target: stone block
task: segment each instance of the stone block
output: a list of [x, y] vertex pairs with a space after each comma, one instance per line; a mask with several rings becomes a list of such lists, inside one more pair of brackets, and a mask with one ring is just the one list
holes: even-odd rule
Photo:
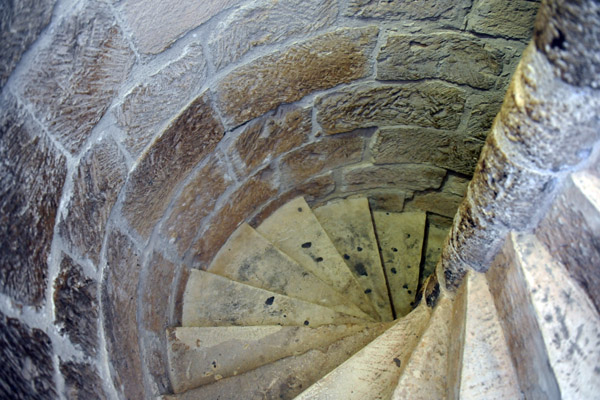
[[217, 70], [240, 59], [246, 54], [259, 47], [282, 42], [293, 36], [304, 35], [332, 25], [337, 16], [338, 10], [337, 1], [301, 0], [294, 0], [278, 1], [269, 0], [258, 2], [254, 2], [236, 10], [219, 22], [208, 43], [209, 48], [214, 56], [214, 62]]
[[203, 94], [197, 98], [183, 111], [178, 115], [145, 152], [130, 177], [123, 206], [123, 213], [133, 228], [143, 237], [148, 238], [154, 226], [162, 216], [178, 183], [187, 176], [194, 166], [215, 149], [224, 134], [224, 130], [209, 102], [207, 94]]
[[486, 139], [493, 125], [494, 120], [499, 112], [504, 98], [505, 92], [495, 91], [490, 90], [482, 94], [473, 95], [468, 98], [466, 102], [466, 107], [468, 115], [466, 130], [466, 134], [481, 140]]
[[47, 276], [47, 263], [54, 231], [55, 220], [66, 175], [66, 158], [58, 153], [51, 142], [42, 132], [42, 128], [34, 122], [21, 105], [11, 98], [3, 97], [0, 101], [0, 187], [0, 260], [0, 291], [22, 304], [39, 305], [43, 303]]
[[349, 131], [359, 128], [390, 125], [413, 125], [441, 129], [453, 130], [457, 128], [460, 122], [465, 103], [466, 95], [463, 89], [440, 82], [420, 82], [392, 85], [363, 85], [338, 91], [322, 96], [316, 100], [317, 114], [317, 120], [326, 134], [332, 134]]
[[77, 400], [81, 399], [98, 400], [104, 400], [108, 399], [103, 389], [102, 380], [96, 368], [93, 364], [70, 361], [65, 361], [61, 360], [60, 365], [60, 371], [65, 381], [64, 395], [67, 400]]
[[213, 210], [218, 199], [233, 182], [227, 171], [227, 166], [213, 155], [202, 169], [198, 171], [193, 178], [183, 189], [162, 229], [162, 233], [178, 250], [182, 256], [192, 243], [202, 222]]
[[131, 30], [139, 51], [148, 54], [157, 54], [163, 51], [183, 35], [206, 22], [219, 13], [237, 4], [240, 0], [207, 0], [200, 2], [193, 0], [183, 0], [175, 2], [167, 2], [159, 0], [132, 0], [123, 2], [120, 8]]
[[408, 163], [426, 163], [458, 172], [467, 175], [472, 175], [478, 160], [480, 151], [483, 146], [483, 142], [479, 140], [453, 132], [422, 128], [410, 128], [400, 127], [398, 128], [383, 128], [378, 131], [375, 141], [371, 150], [375, 164]]
[[108, 219], [127, 174], [127, 168], [124, 157], [120, 152], [116, 143], [111, 139], [104, 139], [85, 153], [82, 158], [73, 178], [73, 193], [66, 208], [66, 213], [59, 225], [59, 232], [68, 244], [82, 255], [97, 264], [104, 237], [106, 224]]
[[[388, 191], [383, 191], [369, 192], [368, 195], [369, 204], [372, 211], [402, 212], [406, 198], [410, 197], [408, 193], [390, 190]], [[363, 194], [358, 195], [363, 197]]]
[[459, 196], [454, 194], [441, 191], [442, 192], [437, 192], [419, 193], [414, 195], [413, 199], [405, 204], [405, 210], [412, 210], [416, 209], [430, 212], [452, 218], [455, 214], [464, 196]]
[[216, 89], [219, 106], [227, 124], [236, 126], [263, 114], [283, 103], [291, 103], [314, 91], [326, 89], [364, 77], [370, 72], [369, 58], [376, 43], [378, 28], [371, 26], [362, 28], [344, 28], [318, 36], [274, 53], [264, 56], [236, 69], [223, 78]]
[[202, 49], [199, 45], [191, 45], [186, 48], [181, 56], [151, 75], [125, 95], [124, 100], [114, 112], [119, 126], [125, 131], [124, 144], [136, 159], [149, 143], [160, 127], [168, 121], [173, 115], [187, 104], [193, 95], [202, 85], [206, 79], [207, 73], [207, 65]]
[[99, 306], [97, 298], [98, 287], [95, 280], [85, 276], [82, 267], [68, 256], [63, 253], [60, 268], [60, 272], [54, 283], [54, 300], [55, 324], [59, 326], [62, 334], [67, 334], [72, 343], [80, 346], [84, 353], [90, 356], [96, 355], [98, 344], [98, 326]]
[[494, 36], [525, 40], [530, 39], [533, 29], [534, 22], [539, 5], [539, 1], [525, 0], [514, 0], [510, 1], [498, 0], [475, 0], [472, 8], [467, 18], [467, 30]]
[[470, 179], [452, 174], [448, 174], [447, 179], [442, 188], [443, 192], [451, 193], [463, 197], [466, 193]]
[[104, 115], [122, 82], [126, 79], [134, 60], [134, 56], [114, 19], [106, 3], [95, 3], [75, 12], [71, 15], [64, 18], [54, 29], [48, 45], [40, 50], [23, 76], [23, 96], [32, 103], [36, 116], [70, 153], [77, 154], [97, 123]]
[[446, 32], [426, 35], [420, 34], [405, 35], [390, 35], [386, 43], [382, 46], [377, 58], [377, 80], [416, 80], [432, 78], [440, 79], [459, 84], [464, 84], [481, 89], [489, 89], [494, 87], [503, 69], [503, 54], [500, 50], [489, 46], [483, 40], [465, 34], [451, 33]]
[[169, 300], [171, 293], [171, 288], [174, 278], [176, 270], [176, 266], [172, 263], [166, 260], [160, 253], [154, 252], [148, 265], [146, 278], [143, 286], [142, 305], [141, 303], [143, 327], [148, 330], [158, 335], [162, 336], [169, 322]]
[[50, 338], [42, 331], [36, 328], [31, 328], [17, 319], [7, 317], [0, 311], [0, 362], [2, 366], [0, 370], [0, 398], [7, 399], [36, 399], [47, 400], [56, 399], [57, 395], [54, 380], [53, 348]]
[[29, 0], [14, 2], [4, 2], [2, 5], [2, 11], [0, 15], [0, 52], [1, 56], [0, 67], [0, 89], [3, 87], [22, 56], [29, 47], [37, 38], [48, 23], [49, 23], [56, 0], [43, 0], [41, 1]]
[[312, 129], [312, 116], [311, 109], [291, 108], [293, 109], [281, 109], [274, 115], [262, 117], [248, 124], [234, 142], [234, 146], [241, 160], [244, 164], [240, 174], [248, 174], [264, 162], [276, 157], [299, 146], [306, 141]]
[[441, 168], [426, 165], [410, 164], [388, 165], [374, 165], [368, 164], [355, 167], [347, 168], [343, 171], [342, 180], [345, 190], [357, 190], [387, 188], [391, 188], [410, 192], [420, 190], [435, 189], [439, 189], [446, 174], [446, 170]]

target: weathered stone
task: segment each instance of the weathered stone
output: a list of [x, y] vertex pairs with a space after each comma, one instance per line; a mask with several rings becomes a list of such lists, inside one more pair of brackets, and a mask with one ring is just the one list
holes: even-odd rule
[[424, 0], [389, 0], [385, 1], [373, 0], [350, 0], [345, 15], [354, 17], [365, 18], [384, 18], [387, 20], [433, 20], [438, 21], [445, 26], [450, 26], [459, 28], [463, 26], [463, 20], [471, 4], [469, 0], [450, 1], [452, 0], [436, 0], [432, 1]]
[[281, 169], [284, 176], [283, 184], [291, 186], [300, 183], [320, 173], [329, 171], [338, 167], [356, 163], [361, 161], [364, 145], [364, 140], [362, 137], [353, 135], [346, 135], [338, 137], [326, 137], [320, 140], [293, 151], [286, 155], [281, 161]]
[[446, 170], [434, 166], [410, 164], [380, 166], [367, 164], [344, 170], [342, 178], [345, 188], [349, 190], [357, 190], [375, 188], [394, 188], [399, 190], [410, 191], [432, 189], [439, 189], [446, 174]]
[[141, 306], [142, 314], [142, 326], [151, 331], [162, 336], [169, 323], [169, 300], [171, 292], [171, 285], [174, 279], [176, 269], [175, 265], [165, 259], [160, 253], [154, 252], [147, 268], [146, 277], [143, 287], [142, 302]]
[[468, 35], [445, 32], [427, 35], [390, 35], [377, 57], [377, 78], [381, 80], [417, 80], [431, 78], [436, 78], [459, 84], [464, 84], [481, 89], [489, 89], [494, 87], [502, 70], [503, 54], [500, 50], [490, 47], [482, 40]]
[[124, 143], [128, 150], [137, 158], [157, 131], [175, 112], [183, 108], [194, 94], [202, 85], [206, 79], [207, 73], [207, 65], [202, 49], [199, 45], [191, 45], [186, 48], [181, 56], [157, 72], [149, 76], [141, 83], [133, 88], [125, 97], [122, 104], [115, 111], [118, 125], [126, 132]]
[[337, 1], [301, 0], [269, 1], [256, 2], [233, 12], [226, 18], [220, 21], [208, 44], [214, 56], [214, 60], [217, 70], [240, 59], [247, 53], [258, 47], [270, 44], [279, 43], [295, 35], [301, 35], [316, 31], [324, 27], [329, 26], [335, 21], [338, 12]]
[[231, 72], [221, 81], [216, 90], [219, 106], [227, 124], [237, 125], [259, 116], [283, 103], [291, 103], [317, 90], [330, 88], [342, 83], [347, 83], [365, 76], [370, 72], [369, 57], [375, 45], [378, 30], [377, 26], [363, 28], [346, 28], [321, 35], [283, 50], [260, 58]]
[[364, 85], [335, 92], [322, 96], [316, 100], [317, 114], [317, 119], [326, 134], [331, 134], [349, 131], [354, 129], [386, 125], [416, 125], [424, 127], [453, 130], [457, 128], [460, 122], [465, 102], [465, 94], [464, 90], [445, 83], [425, 82], [390, 85]]
[[166, 338], [165, 340], [164, 330], [160, 335], [152, 334], [148, 334], [142, 338], [141, 345], [145, 354], [144, 361], [150, 377], [148, 385], [153, 396], [157, 397], [158, 395], [166, 393], [171, 393], [172, 391], [167, 369], [168, 363], [166, 352]]
[[173, 310], [173, 326], [181, 326], [182, 321], [182, 317], [183, 301], [185, 290], [190, 273], [192, 270], [188, 268], [180, 268], [178, 274], [175, 279], [175, 283], [173, 293], [174, 303]]
[[104, 272], [102, 291], [102, 308], [104, 319], [104, 327], [108, 357], [111, 364], [112, 377], [114, 385], [122, 393], [123, 397], [130, 399], [145, 398], [143, 384], [141, 358], [138, 341], [137, 312], [138, 286], [140, 267], [139, 251], [131, 240], [118, 231], [113, 231], [108, 239], [106, 259], [107, 263]]
[[505, 93], [504, 91], [490, 91], [485, 91], [485, 94], [480, 94], [469, 96], [466, 103], [466, 107], [468, 115], [467, 125], [465, 130], [468, 135], [481, 140], [485, 140], [501, 107]]
[[19, 61], [22, 55], [37, 38], [50, 20], [53, 8], [57, 0], [45, 0], [41, 1], [25, 0], [26, 1], [8, 2], [3, 2], [0, 12], [0, 88], [2, 88]]
[[248, 125], [234, 142], [234, 146], [243, 164], [241, 174], [247, 174], [264, 162], [268, 161], [281, 154], [299, 146], [307, 140], [312, 128], [312, 109], [291, 108], [293, 109], [279, 109], [275, 115], [262, 117]]
[[468, 178], [466, 178], [451, 174], [448, 174], [447, 178], [442, 188], [443, 192], [451, 193], [462, 197], [465, 195], [470, 181]]
[[185, 0], [174, 2], [168, 2], [157, 0], [134, 0], [123, 2], [122, 10], [129, 25], [133, 32], [133, 37], [141, 53], [159, 54], [186, 33], [204, 23], [220, 12], [237, 4], [239, 0], [206, 0], [200, 3], [194, 0]]
[[494, 36], [499, 36], [525, 40], [530, 38], [533, 30], [533, 25], [539, 5], [539, 1], [523, 0], [514, 0], [510, 1], [498, 0], [475, 0], [470, 13], [467, 18], [467, 29], [476, 32]]
[[124, 157], [120, 152], [116, 143], [109, 139], [104, 139], [89, 150], [83, 157], [73, 179], [73, 194], [66, 208], [67, 212], [60, 223], [59, 230], [65, 241], [82, 255], [97, 263], [103, 240], [107, 221], [127, 173], [127, 169]]
[[483, 146], [483, 142], [468, 136], [461, 135], [454, 132], [441, 131], [422, 128], [383, 128], [378, 131], [376, 139], [372, 149], [372, 153], [375, 164], [407, 163], [426, 163], [458, 172], [467, 175], [472, 175], [478, 160], [480, 151]]
[[452, 223], [451, 219], [447, 222], [447, 226], [441, 227], [432, 222], [432, 216], [429, 214], [427, 218], [428, 222], [423, 246], [425, 255], [423, 266], [423, 270], [419, 278], [419, 287], [423, 287], [425, 280], [435, 272], [436, 266], [441, 254], [447, 236]]
[[35, 399], [48, 400], [55, 399], [57, 395], [55, 390], [54, 377], [53, 352], [51, 340], [44, 332], [36, 328], [32, 329], [15, 318], [8, 318], [0, 311], [0, 362], [2, 366], [0, 370], [0, 398], [7, 399]]
[[19, 302], [38, 305], [43, 302], [47, 273], [47, 264], [54, 228], [56, 215], [66, 175], [66, 161], [64, 156], [59, 155], [48, 138], [43, 135], [42, 130], [16, 101], [4, 96], [0, 101], [0, 172], [0, 250], [0, 290]]
[[405, 198], [410, 197], [408, 193], [404, 192], [394, 191], [378, 191], [376, 192], [369, 192], [368, 197], [370, 208], [374, 211], [378, 210], [378, 211], [401, 212], [404, 207]]
[[94, 127], [104, 114], [132, 66], [134, 56], [127, 44], [107, 5], [102, 3], [87, 6], [61, 21], [52, 32], [52, 38], [48, 45], [39, 51], [23, 78], [23, 94], [32, 104], [37, 118], [48, 127], [52, 134], [72, 153], [78, 153]]
[[93, 364], [85, 363], [80, 363], [72, 361], [65, 362], [61, 360], [60, 365], [60, 370], [65, 382], [64, 396], [69, 400], [89, 399], [92, 400], [104, 400], [108, 399], [103, 389], [102, 380]]
[[55, 322], [60, 328], [60, 332], [68, 335], [72, 342], [79, 345], [86, 354], [92, 356], [96, 354], [98, 337], [98, 320], [99, 310], [97, 297], [97, 283], [93, 279], [86, 277], [81, 267], [68, 256], [63, 253], [59, 274], [54, 284], [54, 300]]
[[415, 194], [412, 200], [405, 205], [405, 210], [412, 210], [417, 209], [445, 216], [450, 218], [454, 217], [459, 206], [462, 201], [463, 196], [453, 194], [441, 191], [439, 192], [431, 192]]
[[143, 237], [147, 238], [154, 226], [163, 214], [170, 200], [174, 188], [183, 179], [200, 160], [214, 149], [224, 134], [223, 128], [209, 102], [207, 94], [203, 94], [196, 99], [183, 111], [176, 118], [144, 154], [135, 169], [131, 174], [123, 206], [123, 213], [130, 223]]
[[227, 171], [227, 166], [213, 155], [205, 166], [197, 172], [193, 179], [186, 185], [176, 202], [170, 216], [163, 226], [162, 233], [168, 238], [169, 242], [175, 244], [181, 256], [189, 248], [197, 234], [202, 222], [213, 210], [218, 199], [233, 182]]

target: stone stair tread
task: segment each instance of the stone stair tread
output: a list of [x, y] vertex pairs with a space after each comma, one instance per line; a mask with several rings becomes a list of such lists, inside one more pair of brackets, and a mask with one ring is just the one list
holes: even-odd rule
[[297, 399], [338, 399], [353, 400], [386, 399], [391, 396], [413, 350], [427, 325], [430, 315], [430, 310], [426, 305], [422, 304], [402, 319], [396, 322], [393, 326], [338, 367], [298, 396]]
[[298, 355], [311, 349], [326, 346], [339, 339], [359, 332], [364, 329], [365, 325], [325, 325], [314, 328], [301, 326], [276, 326], [212, 327], [184, 327], [167, 329], [167, 349], [170, 379], [175, 393], [180, 393], [227, 377], [236, 375], [289, 356]]
[[379, 254], [378, 246], [373, 227], [371, 213], [368, 200], [363, 198], [339, 200], [314, 209], [313, 212], [334, 244], [339, 253], [343, 255], [344, 260], [377, 311], [382, 320], [387, 321], [393, 320], [393, 315], [385, 277]]
[[302, 325], [311, 327], [330, 324], [356, 324], [365, 323], [363, 319], [337, 312], [329, 308], [247, 285], [207, 272], [199, 270], [192, 270], [189, 277], [184, 294], [182, 316], [182, 325], [199, 327], [212, 326], [282, 325], [286, 326]]
[[308, 205], [302, 197], [298, 197], [282, 206], [256, 228], [258, 232], [291, 258], [332, 287], [338, 292], [345, 295], [347, 299], [369, 315], [376, 316], [375, 310], [367, 297], [322, 227]]
[[385, 329], [389, 327], [391, 323], [379, 323], [368, 325], [358, 332], [338, 340], [328, 345], [316, 347], [316, 346], [302, 354], [286, 357], [243, 373], [220, 380], [180, 394], [163, 396], [162, 400], [185, 400], [208, 399], [234, 400], [239, 398], [242, 392], [244, 399], [252, 400], [275, 399], [291, 399], [313, 383], [342, 363], [382, 333]]
[[429, 324], [412, 353], [401, 375], [393, 395], [392, 399], [399, 400], [408, 398], [425, 400], [434, 399], [444, 399], [448, 390], [447, 376], [450, 333], [450, 324], [453, 308], [453, 303], [449, 298], [441, 297], [438, 302], [429, 320]]
[[465, 281], [466, 289], [465, 336], [463, 348], [461, 380], [460, 385], [460, 398], [467, 399], [487, 399], [491, 400], [514, 399], [522, 399], [523, 397], [499, 318], [484, 274], [470, 271]]
[[374, 211], [373, 216], [383, 262], [395, 312], [397, 317], [404, 316], [412, 310], [417, 292], [419, 281], [419, 274], [426, 220], [426, 214], [422, 212], [407, 212], [399, 213], [380, 211]]
[[371, 318], [354, 305], [348, 303], [345, 297], [331, 288], [317, 277], [290, 258], [247, 224], [242, 224], [230, 237], [227, 243], [222, 247], [213, 260], [207, 271], [230, 279], [245, 284], [327, 307], [337, 311], [369, 320]]

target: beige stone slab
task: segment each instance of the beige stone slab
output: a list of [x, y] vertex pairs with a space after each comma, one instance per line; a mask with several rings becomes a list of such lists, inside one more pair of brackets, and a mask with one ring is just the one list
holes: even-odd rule
[[334, 290], [310, 272], [294, 261], [276, 247], [247, 224], [243, 224], [231, 235], [227, 243], [220, 249], [207, 270], [212, 273], [225, 277], [238, 282], [327, 307], [337, 311], [369, 320], [371, 318], [365, 314], [356, 306], [348, 303], [345, 297]]
[[460, 386], [460, 399], [498, 399], [522, 399], [523, 395], [520, 389], [516, 373], [494, 303], [484, 274], [471, 271], [465, 281], [467, 292], [465, 327], [465, 335], [463, 349], [463, 359]]
[[343, 314], [322, 306], [261, 289], [239, 283], [217, 275], [198, 270], [192, 270], [184, 294], [182, 316], [182, 325], [187, 327], [269, 325], [299, 326], [303, 325], [311, 327], [330, 324], [362, 323], [363, 319]]
[[301, 354], [311, 349], [326, 346], [339, 339], [359, 332], [365, 327], [360, 325], [328, 325], [315, 328], [305, 327], [274, 326], [220, 327], [181, 327], [167, 330], [167, 349], [170, 381], [176, 394], [222, 379], [239, 374], [286, 357]]
[[423, 284], [426, 278], [434, 272], [438, 261], [441, 255], [444, 244], [450, 227], [441, 227], [429, 222], [427, 232], [427, 236], [425, 250], [425, 259], [423, 271], [419, 279], [421, 284]]
[[314, 213], [339, 252], [343, 257], [348, 267], [360, 284], [364, 292], [374, 306], [382, 320], [387, 321], [393, 320], [393, 315], [385, 277], [379, 254], [377, 241], [375, 236], [369, 204], [367, 198], [357, 198], [333, 202], [313, 210]]
[[309, 207], [302, 197], [298, 197], [281, 207], [262, 223], [256, 230], [286, 254], [340, 293], [345, 295], [348, 300], [373, 317], [377, 316], [375, 310], [356, 279], [346, 265], [343, 259]]
[[163, 400], [232, 399], [239, 399], [242, 392], [244, 400], [270, 400], [291, 399], [346, 360], [379, 335], [390, 325], [382, 324], [370, 325], [357, 334], [343, 338], [327, 346], [312, 349], [301, 355], [287, 357], [244, 373], [224, 379], [178, 395], [164, 396]]
[[412, 354], [399, 380], [393, 395], [392, 400], [411, 399], [419, 400], [442, 399], [446, 398], [448, 385], [447, 378], [447, 370], [450, 335], [450, 324], [453, 308], [453, 302], [447, 298], [440, 298], [435, 308], [428, 326]]
[[297, 399], [324, 400], [336, 399], [353, 400], [386, 399], [391, 396], [400, 376], [404, 370], [410, 356], [429, 320], [430, 310], [423, 304], [397, 323], [380, 336], [322, 379], [318, 381], [301, 394]]
[[426, 219], [426, 214], [421, 212], [396, 213], [377, 211], [373, 215], [385, 270], [396, 315], [401, 316], [408, 314], [413, 307], [419, 281], [419, 272]]

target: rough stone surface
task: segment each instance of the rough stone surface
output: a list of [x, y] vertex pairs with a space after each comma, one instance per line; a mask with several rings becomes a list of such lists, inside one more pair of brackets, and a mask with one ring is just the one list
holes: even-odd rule
[[142, 298], [142, 303], [141, 307], [142, 313], [142, 326], [158, 335], [162, 335], [169, 322], [168, 314], [169, 310], [169, 300], [171, 292], [171, 287], [175, 274], [176, 266], [172, 263], [168, 261], [159, 253], [155, 252], [152, 257], [148, 265]]
[[217, 87], [218, 103], [227, 124], [238, 125], [260, 115], [284, 103], [291, 103], [316, 90], [329, 88], [361, 78], [367, 75], [370, 69], [368, 59], [375, 45], [378, 28], [373, 27], [346, 28], [321, 35], [281, 51], [260, 58], [235, 70], [226, 76]]
[[122, 103], [114, 112], [116, 116], [118, 125], [125, 131], [126, 135], [124, 142], [128, 150], [137, 158], [157, 132], [158, 128], [187, 104], [193, 94], [202, 86], [207, 76], [207, 65], [202, 49], [199, 45], [191, 45], [186, 48], [181, 56], [157, 72], [145, 78], [143, 82], [133, 88], [125, 97]]
[[75, 249], [82, 255], [91, 259], [94, 263], [98, 263], [99, 255], [104, 237], [106, 224], [113, 206], [126, 177], [127, 171], [124, 157], [120, 152], [117, 145], [110, 139], [105, 139], [89, 150], [83, 157], [73, 179], [73, 194], [66, 208], [66, 214], [60, 222], [59, 231], [67, 243]]
[[104, 272], [104, 277], [102, 291], [102, 299], [104, 319], [104, 326], [108, 356], [112, 366], [113, 382], [118, 391], [122, 393], [123, 397], [130, 399], [145, 398], [144, 389], [142, 385], [142, 370], [140, 350], [138, 345], [137, 308], [138, 286], [140, 267], [139, 252], [131, 240], [118, 231], [113, 231], [108, 239], [106, 259], [107, 263]]
[[48, 46], [40, 50], [24, 76], [23, 94], [32, 103], [36, 115], [69, 151], [77, 153], [109, 106], [119, 86], [125, 79], [133, 62], [133, 54], [123, 37], [121, 30], [114, 20], [107, 5], [102, 2], [75, 12], [60, 22], [53, 31], [51, 40]]
[[392, 165], [368, 165], [345, 169], [342, 176], [344, 187], [349, 190], [353, 190], [388, 187], [406, 191], [410, 191], [432, 189], [436, 189], [440, 187], [446, 174], [446, 170], [436, 167], [425, 165], [410, 164]]
[[206, 93], [195, 99], [169, 126], [154, 142], [150, 148], [145, 152], [135, 170], [131, 173], [123, 206], [123, 214], [138, 233], [147, 238], [154, 226], [162, 216], [175, 187], [191, 170], [202, 158], [214, 150], [224, 133], [223, 128], [209, 102]]
[[185, 0], [174, 2], [168, 2], [157, 0], [148, 1], [144, 0], [124, 1], [121, 9], [133, 33], [134, 40], [141, 52], [155, 54], [162, 52], [180, 37], [191, 30], [201, 25], [220, 12], [237, 4], [239, 0], [208, 0], [201, 2], [193, 0]]
[[45, 0], [41, 1], [27, 0], [14, 2], [9, 1], [3, 2], [0, 17], [0, 88], [2, 88], [19, 61], [22, 55], [37, 38], [50, 20], [53, 8], [57, 0]]
[[431, 78], [436, 78], [459, 84], [464, 84], [481, 89], [489, 89], [494, 87], [502, 70], [503, 64], [503, 55], [501, 51], [490, 47], [482, 40], [468, 35], [444, 32], [428, 35], [390, 35], [377, 57], [377, 78], [381, 80], [417, 80]]
[[438, 261], [442, 252], [443, 247], [450, 228], [452, 224], [452, 220], [446, 219], [448, 225], [441, 226], [433, 222], [431, 215], [428, 215], [427, 222], [426, 235], [424, 239], [423, 250], [425, 254], [422, 273], [419, 278], [419, 287], [422, 287], [426, 279], [435, 272]]
[[98, 374], [97, 370], [92, 364], [69, 361], [65, 362], [61, 360], [60, 365], [60, 370], [65, 382], [64, 394], [67, 400], [73, 400], [85, 399], [94, 400], [104, 400], [108, 399], [103, 390], [102, 380]]
[[55, 322], [60, 328], [61, 333], [66, 333], [74, 344], [78, 344], [86, 354], [92, 356], [96, 354], [98, 337], [98, 321], [99, 309], [97, 297], [98, 285], [93, 279], [86, 277], [81, 267], [68, 256], [63, 254], [60, 266], [60, 272], [54, 284], [54, 296]]
[[371, 151], [375, 164], [408, 163], [426, 163], [458, 172], [467, 175], [472, 175], [484, 143], [479, 140], [452, 132], [421, 128], [382, 128], [378, 132]]
[[498, 0], [475, 0], [474, 4], [468, 17], [467, 29], [479, 33], [495, 36], [500, 36], [525, 40], [531, 38], [534, 22], [539, 5], [539, 1], [523, 0], [514, 0], [510, 1]]
[[301, 35], [316, 31], [333, 23], [338, 13], [337, 1], [301, 0], [276, 1], [267, 0], [246, 6], [235, 11], [219, 23], [208, 44], [214, 56], [214, 63], [218, 69], [238, 60], [254, 49], [262, 46], [281, 42], [295, 35]]
[[204, 167], [197, 172], [194, 177], [184, 188], [176, 202], [170, 216], [163, 226], [162, 233], [168, 238], [169, 242], [175, 245], [181, 255], [187, 250], [192, 243], [203, 220], [212, 212], [218, 199], [233, 182], [227, 171], [227, 167], [217, 158], [212, 156]]
[[405, 200], [408, 196], [408, 194], [404, 192], [390, 190], [392, 191], [383, 191], [369, 192], [368, 198], [370, 207], [372, 211], [379, 210], [393, 212], [401, 212], [403, 209]]
[[354, 129], [386, 125], [413, 125], [452, 130], [456, 129], [459, 125], [465, 102], [465, 93], [463, 89], [439, 82], [421, 82], [393, 85], [363, 85], [338, 91], [322, 96], [316, 100], [317, 114], [317, 120], [326, 134], [331, 134], [349, 131]]
[[414, 195], [413, 199], [405, 204], [405, 210], [419, 209], [425, 211], [430, 212], [451, 218], [453, 218], [459, 206], [463, 199], [463, 196], [457, 195], [441, 191], [439, 192], [435, 192], [419, 193]]
[[0, 290], [19, 302], [38, 305], [42, 303], [46, 286], [47, 270], [47, 261], [52, 240], [56, 214], [66, 174], [65, 156], [59, 156], [50, 141], [16, 101], [5, 97], [0, 100], [0, 162], [0, 249]]
[[505, 91], [491, 91], [486, 91], [484, 95], [472, 95], [467, 99], [466, 106], [469, 110], [469, 114], [467, 124], [465, 131], [467, 135], [481, 140], [485, 140], [501, 107], [505, 93]]
[[462, 197], [466, 194], [468, 186], [470, 179], [468, 178], [455, 175], [451, 174], [448, 174], [447, 178], [442, 188], [443, 192], [451, 193]]
[[0, 360], [2, 367], [0, 371], [0, 398], [7, 399], [35, 399], [48, 400], [55, 399], [57, 395], [55, 389], [54, 379], [53, 352], [51, 340], [44, 332], [38, 329], [29, 327], [16, 319], [7, 317], [0, 311]]

